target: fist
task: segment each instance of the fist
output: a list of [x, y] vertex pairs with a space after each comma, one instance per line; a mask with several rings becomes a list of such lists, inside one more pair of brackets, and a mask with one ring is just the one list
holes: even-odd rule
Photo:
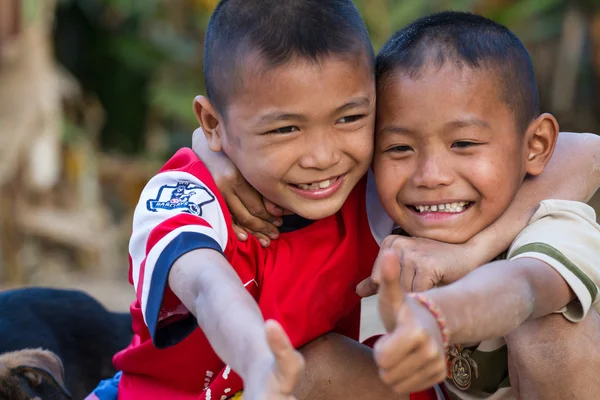
[[446, 361], [445, 352], [441, 330], [436, 319], [431, 312], [417, 301], [406, 295], [400, 285], [400, 265], [395, 253], [389, 250], [383, 252], [377, 260], [376, 267], [379, 272], [379, 310], [380, 316], [388, 333], [375, 344], [374, 354], [381, 379], [397, 393], [402, 394], [421, 391], [429, 388], [445, 379], [446, 375]]

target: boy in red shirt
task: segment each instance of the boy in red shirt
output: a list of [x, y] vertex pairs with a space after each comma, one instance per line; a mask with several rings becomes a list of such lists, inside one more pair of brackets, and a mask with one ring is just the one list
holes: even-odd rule
[[[295, 214], [286, 234], [267, 249], [255, 239], [239, 243], [232, 228], [232, 218], [208, 170], [189, 148], [178, 151], [144, 189], [135, 212], [130, 247], [130, 278], [135, 287], [138, 300], [131, 305], [135, 335], [131, 346], [115, 356], [115, 366], [122, 371], [119, 386], [119, 399], [226, 399], [244, 388], [244, 399], [288, 399], [302, 370], [302, 358], [293, 350], [332, 330], [358, 340], [360, 299], [353, 288], [369, 275], [379, 247], [370, 234], [365, 194], [367, 182], [365, 176], [372, 157], [375, 103], [374, 56], [369, 37], [359, 14], [350, 0], [304, 0], [289, 2], [267, 0], [223, 0], [211, 16], [205, 43], [205, 77], [208, 96], [195, 99], [194, 110], [214, 152], [224, 150], [258, 191]], [[263, 318], [278, 321], [265, 325]]]

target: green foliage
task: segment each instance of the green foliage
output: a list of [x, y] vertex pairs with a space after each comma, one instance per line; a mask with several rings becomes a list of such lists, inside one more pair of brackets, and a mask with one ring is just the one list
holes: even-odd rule
[[[90, 59], [103, 67], [87, 68], [94, 71], [94, 77], [80, 78], [85, 82], [89, 79], [92, 90], [99, 93], [108, 115], [107, 127], [104, 133], [104, 146], [120, 151], [135, 152], [144, 151], [144, 134], [151, 130], [168, 131], [171, 144], [185, 142], [181, 135], [189, 135], [197, 125], [191, 106], [194, 96], [203, 93], [202, 64], [202, 49], [204, 30], [216, 0], [60, 0], [61, 7], [72, 6], [78, 7], [95, 31], [90, 46], [96, 54]], [[597, 10], [600, 0], [359, 0], [355, 0], [371, 34], [377, 51], [393, 32], [419, 17], [447, 9], [476, 11], [510, 27], [528, 44], [559, 38], [566, 8], [575, 4], [587, 10]]]
[[[374, 46], [378, 49], [394, 31], [402, 28], [415, 19], [432, 13], [447, 10], [460, 10], [478, 12], [503, 24], [514, 30], [525, 41], [537, 41], [557, 36], [560, 32], [560, 22], [568, 0], [529, 0], [507, 1], [461, 0], [356, 0], [355, 2], [364, 17], [368, 28], [372, 35]], [[595, 2], [600, 0], [590, 0], [586, 3]]]

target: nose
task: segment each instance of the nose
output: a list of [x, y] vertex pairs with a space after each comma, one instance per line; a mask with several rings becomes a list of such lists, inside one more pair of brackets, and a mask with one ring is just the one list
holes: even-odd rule
[[305, 144], [305, 154], [301, 158], [299, 163], [302, 168], [311, 169], [326, 170], [338, 164], [342, 157], [342, 150], [339, 146], [338, 142], [331, 132], [315, 132], [315, 135], [307, 136]]
[[451, 185], [453, 178], [451, 164], [441, 152], [430, 152], [426, 153], [422, 153], [419, 157], [417, 168], [412, 178], [414, 184], [418, 187], [428, 189], [435, 189], [439, 187]]

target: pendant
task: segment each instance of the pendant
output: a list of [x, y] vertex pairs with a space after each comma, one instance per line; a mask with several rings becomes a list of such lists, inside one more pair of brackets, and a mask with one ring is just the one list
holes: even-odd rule
[[458, 389], [462, 390], [466, 390], [470, 387], [472, 380], [472, 371], [471, 366], [468, 360], [460, 354], [453, 359], [451, 366], [451, 370], [452, 380]]

